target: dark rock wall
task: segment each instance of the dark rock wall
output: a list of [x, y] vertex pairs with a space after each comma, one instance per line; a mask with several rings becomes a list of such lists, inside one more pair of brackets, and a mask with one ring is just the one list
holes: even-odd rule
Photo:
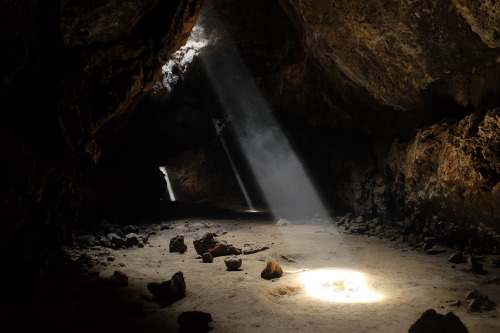
[[302, 1], [232, 1], [216, 0], [209, 2], [208, 13], [199, 22], [213, 31], [221, 44], [229, 38], [249, 68], [294, 145], [301, 154], [329, 204], [339, 212], [351, 210], [358, 214], [383, 216], [388, 219], [410, 219], [418, 231], [427, 219], [438, 218], [459, 225], [486, 226], [500, 232], [499, 200], [496, 188], [498, 181], [498, 131], [495, 119], [500, 99], [499, 3], [488, 1], [471, 2], [459, 1], [330, 1], [326, 0]]
[[0, 151], [2, 170], [0, 177], [1, 188], [0, 199], [3, 234], [0, 250], [8, 271], [32, 267], [36, 279], [45, 276], [49, 263], [45, 250], [57, 245], [62, 240], [71, 241], [73, 223], [88, 207], [94, 192], [86, 184], [86, 175], [100, 157], [100, 148], [96, 141], [104, 126], [123, 113], [159, 79], [162, 64], [168, 56], [185, 42], [196, 19], [201, 1], [188, 0], [176, 1], [55, 1], [34, 1], [3, 1], [0, 7], [0, 35], [4, 47], [0, 89]]

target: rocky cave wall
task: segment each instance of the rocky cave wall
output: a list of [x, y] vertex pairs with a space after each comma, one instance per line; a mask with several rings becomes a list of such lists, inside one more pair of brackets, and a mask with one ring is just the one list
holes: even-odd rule
[[[500, 219], [498, 189], [498, 109], [500, 98], [499, 4], [488, 0], [471, 3], [455, 0], [441, 2], [427, 1], [286, 1], [232, 1], [215, 0], [208, 2], [200, 21], [222, 43], [229, 41], [246, 63], [296, 148], [301, 153], [326, 200], [340, 213], [351, 211], [356, 214], [405, 221], [416, 231], [423, 232], [442, 224], [451, 231], [441, 237], [455, 238], [454, 230], [465, 230], [483, 239], [499, 239], [490, 230], [500, 231]], [[496, 252], [495, 246], [484, 245]]]
[[[183, 0], [174, 2], [152, 0], [108, 1], [35, 0], [31, 1], [4, 1], [0, 6], [0, 31], [4, 54], [1, 70], [0, 141], [1, 161], [2, 165], [0, 203], [4, 236], [0, 245], [1, 258], [7, 269], [4, 275], [19, 283], [26, 282], [29, 287], [45, 281], [57, 260], [53, 260], [54, 250], [62, 241], [72, 241], [72, 227], [79, 217], [91, 210], [95, 195], [87, 180], [88, 174], [100, 157], [100, 148], [96, 141], [106, 142], [120, 125], [118, 116], [126, 114], [128, 109], [159, 80], [162, 65], [173, 51], [183, 45], [196, 21], [201, 1]], [[12, 292], [29, 291], [25, 288]]]

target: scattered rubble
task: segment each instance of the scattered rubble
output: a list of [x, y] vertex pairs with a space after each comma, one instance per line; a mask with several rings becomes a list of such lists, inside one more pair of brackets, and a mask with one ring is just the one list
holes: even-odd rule
[[224, 262], [227, 268], [227, 270], [232, 271], [237, 270], [241, 267], [242, 263], [242, 259], [234, 256], [230, 257], [228, 257], [224, 259]]
[[281, 277], [283, 273], [283, 271], [281, 267], [275, 262], [271, 261], [272, 262], [267, 262], [266, 268], [261, 272], [261, 278], [269, 280]]
[[496, 305], [493, 301], [489, 300], [489, 298], [485, 295], [481, 294], [479, 291], [475, 290], [470, 290], [465, 296], [465, 298], [468, 302], [467, 310], [471, 312], [475, 312], [488, 311], [494, 309]]

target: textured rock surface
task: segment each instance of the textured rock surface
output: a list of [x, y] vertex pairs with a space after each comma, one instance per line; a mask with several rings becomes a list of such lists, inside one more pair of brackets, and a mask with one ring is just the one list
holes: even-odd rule
[[237, 257], [229, 257], [224, 259], [224, 262], [228, 270], [237, 270], [241, 267], [242, 263], [242, 259]]
[[184, 236], [182, 235], [177, 235], [170, 240], [169, 247], [169, 252], [178, 252], [183, 253], [187, 250], [187, 246], [184, 242]]
[[282, 268], [275, 262], [267, 262], [266, 266], [262, 272], [261, 273], [261, 278], [269, 280], [272, 279], [278, 278], [282, 276], [283, 272]]
[[208, 252], [214, 257], [220, 256], [228, 254], [228, 246], [226, 241], [220, 240], [216, 237], [211, 232], [207, 232], [200, 238], [193, 241], [193, 244], [197, 253], [202, 255]]
[[445, 315], [439, 314], [433, 309], [429, 309], [423, 313], [421, 317], [409, 328], [409, 333], [429, 333], [448, 332], [467, 333], [468, 331], [465, 325], [461, 321], [453, 312], [449, 312]]
[[[22, 3], [10, 1], [1, 4], [0, 35], [3, 45], [10, 45], [5, 54], [0, 84], [0, 134], [0, 160], [3, 166], [0, 182], [3, 190], [0, 196], [0, 208], [8, 245], [2, 240], [2, 248], [18, 248], [22, 260], [14, 259], [7, 267], [30, 272], [30, 276], [47, 276], [51, 259], [46, 249], [59, 245], [62, 240], [70, 241], [73, 224], [84, 214], [92, 210], [96, 196], [86, 179], [90, 169], [99, 159], [101, 150], [96, 141], [106, 142], [115, 130], [110, 124], [154, 85], [160, 76], [162, 63], [168, 56], [185, 42], [197, 17], [200, 1], [186, 0], [174, 2], [146, 1], [88, 1], [83, 4], [77, 1], [26, 1]], [[105, 135], [102, 128], [108, 126]]]

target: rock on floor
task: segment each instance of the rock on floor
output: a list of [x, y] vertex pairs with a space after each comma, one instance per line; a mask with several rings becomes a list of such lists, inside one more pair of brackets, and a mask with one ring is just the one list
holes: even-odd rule
[[212, 328], [207, 325], [213, 321], [211, 316], [209, 313], [198, 311], [190, 311], [182, 313], [178, 316], [177, 321], [179, 325], [179, 331], [185, 333], [191, 333], [206, 332]]
[[453, 312], [450, 312], [445, 315], [439, 314], [433, 309], [429, 309], [423, 313], [421, 317], [411, 326], [408, 332], [411, 333], [442, 333], [446, 332], [461, 333], [467, 333], [468, 331], [464, 324], [461, 321]]
[[266, 268], [261, 272], [261, 277], [268, 280], [281, 277], [283, 273], [282, 268], [275, 262], [267, 262]]
[[187, 250], [187, 246], [184, 242], [184, 236], [182, 235], [178, 235], [170, 239], [169, 248], [169, 252], [178, 252], [183, 253]]
[[224, 262], [228, 270], [232, 271], [240, 268], [242, 264], [242, 259], [237, 257], [233, 257], [235, 256], [231, 257], [228, 257], [224, 259]]

